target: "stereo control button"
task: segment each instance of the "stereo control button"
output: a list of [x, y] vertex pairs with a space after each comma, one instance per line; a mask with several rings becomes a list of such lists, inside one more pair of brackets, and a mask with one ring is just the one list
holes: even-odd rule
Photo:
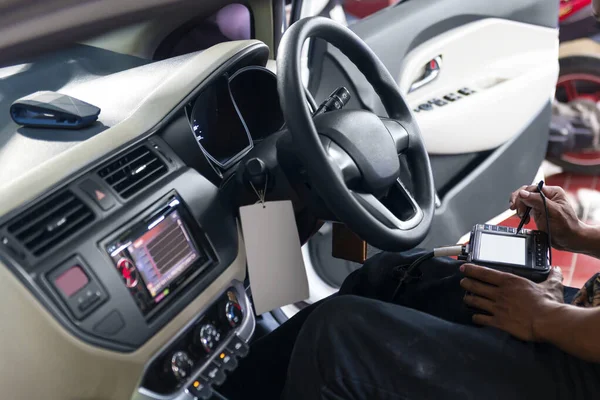
[[211, 390], [210, 384], [207, 380], [201, 377], [198, 377], [187, 390], [193, 396], [198, 399], [210, 399], [213, 394], [212, 388]]
[[136, 268], [132, 261], [126, 258], [122, 258], [117, 262], [117, 266], [122, 276], [123, 281], [128, 288], [134, 288], [138, 283], [138, 273]]
[[249, 346], [236, 335], [231, 340], [225, 347], [235, 355], [242, 358], [246, 356], [248, 354], [249, 350]]
[[87, 290], [86, 292], [81, 295], [78, 299], [78, 307], [81, 312], [84, 312], [91, 308], [96, 302], [100, 301], [102, 297], [102, 292], [98, 291]]
[[222, 369], [226, 371], [232, 371], [236, 368], [238, 364], [237, 360], [233, 354], [229, 350], [224, 350], [218, 354], [218, 356], [212, 361], [215, 363]]
[[206, 369], [202, 371], [201, 376], [212, 383], [219, 385], [223, 384], [226, 378], [224, 371], [221, 370], [220, 366], [212, 362]]

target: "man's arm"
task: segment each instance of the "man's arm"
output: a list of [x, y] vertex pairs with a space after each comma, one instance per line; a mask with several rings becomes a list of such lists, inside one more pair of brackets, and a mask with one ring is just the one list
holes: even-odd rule
[[[550, 220], [550, 226], [553, 247], [562, 250], [586, 254], [600, 259], [600, 227], [589, 225], [579, 220], [575, 211], [570, 203], [566, 193], [562, 188], [554, 186], [544, 186], [543, 191], [547, 198], [547, 204]], [[544, 204], [540, 195], [534, 192], [538, 186], [524, 186], [511, 194], [509, 201], [511, 209], [516, 211], [518, 216], [523, 216], [527, 207], [531, 207], [533, 217], [538, 229], [547, 232]]]
[[600, 308], [586, 309], [564, 304], [561, 269], [553, 268], [546, 281], [537, 283], [515, 275], [471, 264], [466, 264], [459, 267], [466, 277], [461, 280], [461, 285], [469, 294], [464, 297], [465, 304], [490, 314], [474, 314], [473, 321], [477, 324], [495, 327], [505, 331], [522, 340], [545, 342], [553, 344], [573, 356], [593, 362], [600, 362]]
[[592, 362], [600, 362], [600, 321], [600, 308], [582, 308], [566, 304], [553, 303], [555, 304], [549, 304], [545, 312], [534, 320], [534, 329], [535, 335], [539, 341], [550, 343], [554, 345], [567, 353], [584, 360]]
[[572, 251], [589, 255], [593, 257], [600, 258], [600, 226], [593, 226], [582, 223], [580, 223], [580, 227], [577, 232], [578, 244], [574, 245], [574, 250]]

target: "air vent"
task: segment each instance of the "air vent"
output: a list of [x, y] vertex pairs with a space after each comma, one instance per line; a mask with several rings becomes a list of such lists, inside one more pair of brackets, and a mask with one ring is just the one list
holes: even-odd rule
[[167, 167], [163, 161], [154, 153], [145, 146], [141, 146], [131, 151], [114, 162], [105, 167], [99, 171], [99, 175], [122, 197], [127, 199], [149, 185], [167, 172]]
[[80, 230], [94, 220], [94, 215], [90, 208], [70, 191], [64, 191], [26, 211], [23, 216], [12, 221], [7, 229], [24, 247], [36, 256], [43, 254]]

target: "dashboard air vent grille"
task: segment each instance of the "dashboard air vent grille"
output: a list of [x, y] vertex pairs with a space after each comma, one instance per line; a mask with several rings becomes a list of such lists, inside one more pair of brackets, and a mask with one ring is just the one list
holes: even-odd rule
[[167, 172], [167, 166], [158, 156], [145, 146], [141, 146], [129, 152], [115, 161], [103, 168], [99, 172], [99, 176], [105, 180], [122, 198], [129, 198], [141, 190], [149, 185]]
[[13, 235], [28, 250], [35, 256], [39, 256], [80, 230], [94, 220], [94, 215], [90, 208], [70, 191], [63, 191], [28, 210], [20, 217], [12, 221], [7, 228], [9, 233]]

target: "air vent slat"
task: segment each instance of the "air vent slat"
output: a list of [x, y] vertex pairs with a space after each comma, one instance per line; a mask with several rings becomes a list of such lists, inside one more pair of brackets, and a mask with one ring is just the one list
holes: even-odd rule
[[126, 198], [129, 197], [149, 184], [149, 183], [145, 181], [153, 180], [157, 177], [163, 175], [166, 169], [166, 166], [159, 166], [158, 169], [149, 172], [149, 174], [145, 176], [141, 179], [128, 187], [124, 188], [122, 191], [122, 196]]
[[34, 235], [30, 235], [25, 237], [16, 236], [24, 242], [27, 247], [29, 247], [36, 241], [40, 239], [40, 237], [47, 236], [53, 236], [57, 232], [62, 231], [66, 223], [68, 223], [73, 216], [77, 216], [76, 214], [81, 211], [85, 211], [85, 205], [80, 204], [75, 208], [71, 209], [59, 215], [63, 215], [57, 220], [52, 220], [51, 223], [55, 224], [57, 228], [52, 228], [50, 223], [45, 225], [41, 225], [41, 229], [37, 230]]
[[38, 224], [43, 220], [47, 219], [49, 215], [52, 215], [70, 203], [76, 200], [76, 197], [70, 196], [55, 206], [54, 206], [44, 214], [41, 214], [35, 218], [30, 222], [20, 226], [21, 227], [16, 227], [16, 231], [11, 231], [11, 233], [19, 238], [22, 234]]
[[66, 225], [57, 232], [57, 235], [48, 238], [40, 242], [33, 246], [31, 251], [35, 254], [40, 254], [57, 244], [69, 236], [71, 231], [78, 230], [89, 222], [93, 219], [93, 214], [85, 214], [80, 216], [76, 219]]
[[7, 229], [24, 247], [36, 256], [43, 254], [73, 235], [94, 220], [95, 216], [90, 208], [71, 192], [67, 190], [46, 200], [23, 213], [23, 215], [11, 222]]
[[167, 173], [168, 169], [166, 165], [155, 153], [145, 146], [140, 146], [126, 154], [100, 170], [98, 174], [108, 184], [123, 198], [128, 198], [142, 190], [163, 175]]
[[109, 173], [105, 176], [100, 175], [105, 179], [109, 179], [115, 174], [121, 171], [132, 164], [149, 154], [150, 154], [150, 150], [147, 150], [138, 156], [135, 156], [135, 159], [132, 160], [127, 162], [122, 165], [121, 164], [121, 168]]

